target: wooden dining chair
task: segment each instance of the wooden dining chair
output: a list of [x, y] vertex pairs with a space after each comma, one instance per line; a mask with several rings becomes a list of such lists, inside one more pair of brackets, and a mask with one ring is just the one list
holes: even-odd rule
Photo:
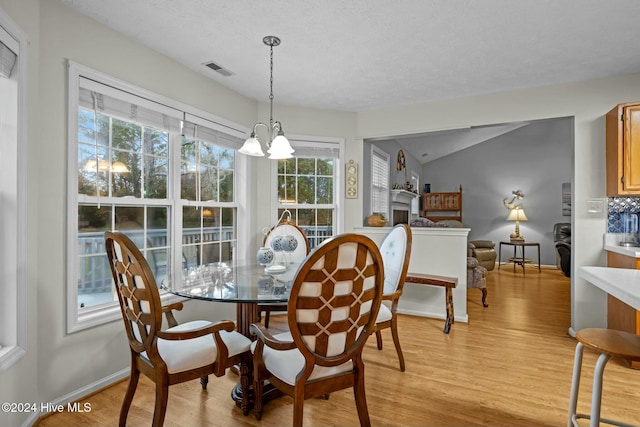
[[406, 224], [398, 224], [386, 235], [380, 247], [384, 265], [384, 287], [381, 307], [378, 313], [375, 329], [378, 350], [382, 350], [382, 329], [390, 328], [392, 337], [398, 357], [401, 371], [405, 372], [405, 363], [398, 336], [397, 313], [398, 303], [402, 293], [410, 259], [412, 242], [412, 233], [410, 227]]
[[[272, 247], [276, 254], [276, 258], [287, 262], [287, 263], [297, 265], [302, 262], [309, 252], [310, 246], [305, 233], [300, 227], [288, 220], [284, 220], [269, 230], [266, 234], [263, 240], [263, 246]], [[287, 310], [287, 305], [282, 303], [263, 303], [258, 305], [261, 315], [264, 313], [264, 323], [266, 328], [269, 328], [270, 313], [278, 311], [282, 312]], [[296, 241], [294, 250], [284, 250], [283, 246], [282, 239], [294, 237]], [[290, 245], [290, 241], [285, 244]], [[287, 249], [292, 248], [288, 245]]]
[[293, 399], [293, 426], [302, 426], [304, 399], [325, 395], [346, 388], [353, 388], [359, 419], [362, 426], [370, 426], [365, 391], [364, 364], [362, 358], [363, 345], [374, 330], [376, 317], [381, 303], [384, 279], [383, 262], [378, 247], [369, 237], [356, 234], [344, 234], [327, 240], [308, 256], [298, 270], [291, 289], [287, 314], [289, 332], [273, 335], [260, 323], [251, 324], [251, 330], [258, 337], [253, 346], [255, 404], [254, 409], [256, 417], [260, 419], [263, 411], [262, 392], [265, 379]]
[[[235, 326], [231, 321], [212, 322], [199, 320], [178, 325], [170, 309], [182, 309], [182, 303], [174, 304], [166, 308], [162, 307], [159, 292], [152, 272], [145, 258], [133, 242], [123, 233], [105, 232], [105, 243], [108, 259], [116, 289], [130, 349], [131, 367], [128, 387], [122, 405], [118, 424], [124, 427], [141, 372], [153, 381], [156, 386], [153, 426], [163, 426], [168, 398], [168, 386], [200, 378], [204, 390], [208, 374], [223, 376], [227, 368], [250, 360], [250, 340], [234, 330]], [[242, 407], [246, 415], [249, 409], [249, 377], [245, 375], [242, 379], [243, 398]], [[162, 312], [167, 313], [169, 328], [162, 331]]]

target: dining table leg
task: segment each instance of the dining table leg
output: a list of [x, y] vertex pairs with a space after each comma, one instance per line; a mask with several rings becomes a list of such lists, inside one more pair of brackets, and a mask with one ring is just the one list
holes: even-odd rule
[[[253, 360], [250, 356], [246, 361], [241, 362], [238, 368], [241, 382], [235, 386], [231, 393], [231, 397], [235, 402], [237, 407], [242, 408], [243, 414], [247, 415], [255, 400], [253, 388]], [[239, 302], [237, 305], [237, 314], [236, 326], [238, 331], [253, 341], [255, 337], [250, 331], [250, 327], [252, 323], [258, 323], [260, 320], [260, 312], [257, 303], [249, 302]], [[263, 402], [267, 402], [282, 395], [282, 392], [270, 384], [266, 384], [263, 388]], [[249, 390], [250, 395], [248, 401], [250, 405], [246, 407], [243, 403], [243, 394], [241, 384], [249, 384], [244, 388]]]

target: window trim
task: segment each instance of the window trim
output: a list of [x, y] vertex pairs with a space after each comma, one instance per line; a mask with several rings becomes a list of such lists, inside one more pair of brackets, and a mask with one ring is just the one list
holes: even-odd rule
[[14, 70], [17, 82], [17, 104], [16, 167], [16, 205], [14, 213], [16, 225], [17, 241], [12, 243], [9, 239], [3, 239], [3, 244], [15, 243], [11, 250], [16, 251], [15, 266], [16, 278], [15, 287], [12, 291], [14, 298], [4, 298], [0, 306], [1, 310], [6, 310], [13, 321], [10, 325], [1, 325], [5, 328], [15, 328], [15, 336], [9, 344], [0, 348], [0, 372], [4, 371], [20, 359], [27, 351], [27, 271], [26, 267], [27, 253], [27, 228], [26, 224], [27, 210], [27, 154], [26, 149], [28, 141], [27, 113], [28, 73], [27, 52], [28, 40], [25, 34], [4, 11], [0, 8], [0, 26], [3, 32], [16, 41], [18, 45], [18, 54]]
[[[318, 209], [323, 209], [330, 208], [334, 209], [334, 225], [336, 235], [344, 232], [344, 209], [342, 209], [343, 202], [344, 174], [344, 169], [341, 165], [345, 164], [345, 139], [337, 137], [328, 137], [291, 134], [287, 136], [294, 148], [297, 143], [304, 147], [321, 148], [323, 143], [338, 144], [338, 155], [335, 160], [334, 203], [330, 205], [322, 204], [312, 205]], [[277, 161], [272, 162], [271, 185], [272, 197], [274, 209], [272, 210], [270, 223], [273, 224], [278, 220], [278, 210], [286, 208], [291, 205], [280, 204], [278, 200], [278, 166]], [[305, 205], [296, 205], [302, 207]], [[294, 158], [296, 156], [294, 151]]]
[[[188, 105], [123, 81], [70, 60], [68, 60], [68, 122], [67, 161], [70, 165], [73, 159], [77, 159], [77, 130], [78, 126], [77, 111], [79, 104], [79, 78], [85, 77], [165, 106], [184, 112], [184, 117], [192, 115], [211, 122], [212, 126], [230, 135], [244, 140], [251, 129], [195, 108]], [[78, 308], [78, 288], [73, 271], [77, 266], [77, 253], [73, 249], [77, 244], [77, 233], [68, 232], [65, 251], [67, 259], [65, 272], [66, 294], [66, 335], [120, 319], [120, 308], [117, 302], [84, 308], [81, 312]], [[247, 212], [248, 193], [236, 185], [248, 174], [249, 164], [242, 156], [236, 156], [236, 167], [234, 175], [236, 196], [234, 205], [237, 209], [237, 218], [244, 222], [237, 225], [237, 254], [241, 260], [248, 251], [245, 247], [248, 237], [244, 220], [248, 223], [240, 213]], [[68, 191], [67, 204], [67, 231], [77, 230], [77, 207], [83, 196]], [[181, 240], [175, 225], [182, 215], [176, 215], [186, 201], [174, 200], [170, 203], [173, 211], [172, 225], [169, 231], [176, 242]], [[75, 168], [68, 168], [67, 189], [77, 189], [77, 172]], [[162, 292], [161, 299], [163, 304], [184, 299], [171, 294]], [[172, 155], [180, 157], [180, 144], [171, 144]], [[100, 197], [106, 204], [118, 199]], [[171, 186], [178, 184], [179, 177], [174, 176]], [[179, 273], [172, 280], [180, 280]]]

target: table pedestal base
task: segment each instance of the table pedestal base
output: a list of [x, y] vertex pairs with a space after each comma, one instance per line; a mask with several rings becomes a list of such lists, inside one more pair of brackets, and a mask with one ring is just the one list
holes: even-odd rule
[[[280, 397], [283, 396], [283, 393], [269, 382], [265, 382], [263, 389], [262, 399], [263, 403], [265, 403]], [[242, 407], [242, 401], [243, 393], [240, 384], [236, 384], [231, 393], [231, 398], [234, 400], [237, 407], [240, 408]], [[250, 406], [246, 412], [243, 409], [243, 414], [246, 415], [248, 414], [248, 410], [252, 409], [254, 404], [255, 400], [253, 385], [252, 384], [249, 388], [250, 397], [249, 395], [249, 406]]]

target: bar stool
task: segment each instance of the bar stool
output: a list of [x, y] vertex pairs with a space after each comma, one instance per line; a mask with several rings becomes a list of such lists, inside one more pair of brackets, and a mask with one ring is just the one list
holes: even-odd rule
[[[575, 352], [574, 367], [570, 399], [568, 427], [579, 427], [577, 419], [590, 419], [590, 427], [596, 427], [600, 425], [600, 421], [607, 424], [626, 427], [631, 427], [631, 425], [617, 421], [601, 418], [600, 417], [603, 371], [610, 358], [616, 357], [632, 361], [640, 361], [640, 336], [632, 333], [609, 329], [597, 328], [587, 328], [576, 332], [577, 343]], [[600, 353], [594, 371], [591, 410], [591, 415], [576, 414], [583, 352], [584, 346]]]

